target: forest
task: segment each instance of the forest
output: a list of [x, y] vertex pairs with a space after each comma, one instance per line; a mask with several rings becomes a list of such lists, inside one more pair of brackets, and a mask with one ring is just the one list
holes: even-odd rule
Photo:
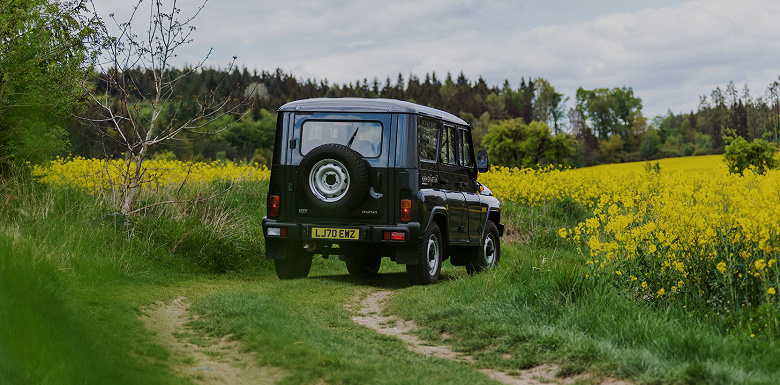
[[[189, 139], [185, 132], [175, 143], [159, 147], [152, 156], [205, 161], [223, 159], [268, 164], [273, 144], [276, 110], [285, 103], [293, 100], [317, 97], [345, 97], [390, 98], [409, 101], [455, 113], [473, 126], [475, 147], [502, 152], [495, 144], [505, 139], [520, 147], [524, 145], [541, 146], [556, 140], [568, 147], [567, 151], [558, 151], [554, 156], [531, 159], [524, 159], [530, 151], [518, 151], [512, 156], [496, 155], [504, 166], [518, 166], [558, 164], [574, 167], [675, 157], [723, 153], [728, 140], [738, 136], [747, 140], [764, 139], [777, 143], [780, 124], [780, 78], [766, 88], [764, 95], [753, 98], [747, 84], [740, 92], [733, 83], [701, 96], [698, 110], [685, 113], [673, 113], [649, 118], [643, 115], [641, 98], [629, 87], [591, 89], [578, 89], [573, 101], [559, 92], [544, 78], [523, 78], [515, 87], [508, 79], [500, 86], [490, 85], [480, 76], [474, 82], [461, 73], [455, 78], [449, 73], [442, 79], [434, 72], [421, 78], [414, 74], [404, 77], [400, 72], [394, 81], [389, 76], [384, 81], [364, 79], [345, 84], [331, 84], [326, 80], [300, 80], [280, 69], [273, 71], [226, 70], [207, 68], [190, 72], [187, 68], [167, 74], [172, 78], [189, 73], [179, 85], [174, 114], [164, 119], [186, 119], [197, 112], [200, 97], [208, 94], [228, 102], [225, 108], [238, 106], [244, 113], [224, 116], [210, 126], [228, 127], [214, 135]], [[123, 149], [111, 141], [99, 137], [99, 133], [80, 119], [67, 125], [71, 154], [86, 157], [121, 157]], [[123, 75], [134, 81], [138, 101], [145, 89], [150, 87], [151, 75], [138, 68]], [[96, 82], [95, 93], [111, 93]]]

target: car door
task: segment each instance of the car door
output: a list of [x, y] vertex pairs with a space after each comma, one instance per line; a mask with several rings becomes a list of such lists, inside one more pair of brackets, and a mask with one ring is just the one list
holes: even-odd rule
[[447, 231], [448, 239], [450, 244], [458, 244], [468, 240], [466, 229], [464, 222], [465, 200], [461, 187], [460, 168], [458, 157], [458, 129], [454, 126], [446, 124], [442, 126], [440, 143], [439, 166], [439, 188], [443, 190], [446, 197], [448, 222]]
[[481, 235], [482, 215], [483, 209], [476, 181], [477, 177], [474, 154], [471, 139], [470, 133], [467, 128], [461, 128], [458, 130], [459, 148], [459, 186], [464, 197], [466, 207], [465, 208], [463, 222], [465, 227], [465, 237], [464, 242], [475, 243], [479, 243]]

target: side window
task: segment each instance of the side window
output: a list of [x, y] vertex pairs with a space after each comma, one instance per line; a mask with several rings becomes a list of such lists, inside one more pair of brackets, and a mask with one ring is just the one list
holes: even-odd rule
[[460, 134], [460, 166], [467, 168], [472, 168], [474, 164], [473, 159], [473, 153], [470, 142], [469, 137], [469, 132], [466, 130], [459, 130]]
[[442, 163], [449, 164], [456, 164], [457, 158], [457, 143], [455, 133], [455, 127], [445, 126], [442, 132], [442, 141], [440, 157]]
[[419, 158], [425, 160], [436, 161], [436, 149], [438, 129], [438, 124], [434, 121], [422, 119], [418, 119], [417, 128]]

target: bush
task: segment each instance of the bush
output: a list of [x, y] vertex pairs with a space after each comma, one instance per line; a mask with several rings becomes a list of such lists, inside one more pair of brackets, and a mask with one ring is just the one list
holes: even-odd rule
[[742, 175], [745, 169], [753, 167], [754, 171], [763, 175], [768, 169], [776, 169], [780, 164], [780, 159], [778, 159], [778, 148], [774, 145], [767, 141], [762, 139], [757, 139], [750, 143], [740, 136], [732, 140], [730, 144], [726, 146], [726, 150], [724, 157], [730, 172]]

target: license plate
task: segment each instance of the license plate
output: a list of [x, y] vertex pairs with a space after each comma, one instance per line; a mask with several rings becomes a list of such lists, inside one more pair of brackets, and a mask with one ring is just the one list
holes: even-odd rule
[[313, 227], [311, 230], [312, 238], [325, 239], [353, 240], [359, 240], [359, 229], [350, 229], [330, 228]]

